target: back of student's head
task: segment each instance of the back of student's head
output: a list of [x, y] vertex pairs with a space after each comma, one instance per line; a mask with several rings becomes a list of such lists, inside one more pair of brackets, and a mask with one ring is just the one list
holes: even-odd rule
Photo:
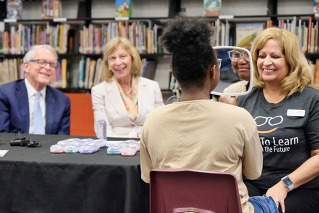
[[218, 61], [211, 45], [212, 33], [211, 27], [207, 19], [195, 17], [188, 17], [180, 15], [169, 21], [160, 39], [161, 44], [166, 48], [169, 53], [172, 53], [172, 68], [174, 76], [179, 82], [181, 86], [194, 85], [201, 87], [209, 69]]

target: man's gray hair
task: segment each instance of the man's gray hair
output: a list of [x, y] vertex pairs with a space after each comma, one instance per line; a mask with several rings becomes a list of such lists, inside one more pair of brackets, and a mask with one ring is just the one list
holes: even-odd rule
[[50, 51], [51, 53], [55, 55], [56, 59], [58, 59], [58, 55], [56, 51], [51, 45], [46, 45], [47, 44], [43, 45], [36, 45], [32, 46], [30, 50], [27, 52], [23, 58], [23, 62], [28, 62], [34, 59], [35, 55], [35, 52], [40, 49], [46, 49]]

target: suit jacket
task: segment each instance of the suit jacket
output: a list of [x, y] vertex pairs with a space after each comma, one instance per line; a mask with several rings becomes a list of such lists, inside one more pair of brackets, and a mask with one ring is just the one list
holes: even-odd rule
[[[29, 133], [29, 125], [30, 121], [29, 110], [29, 103], [27, 90], [24, 79], [15, 81], [0, 85], [0, 132], [8, 132], [15, 133], [19, 132], [24, 133]], [[64, 94], [60, 91], [50, 86], [47, 86], [46, 91], [45, 105], [46, 107], [46, 119], [45, 134], [57, 134], [70, 135], [70, 99]]]
[[136, 136], [129, 134], [135, 131], [138, 135], [141, 133], [142, 127], [146, 118], [150, 111], [157, 107], [164, 105], [163, 103], [162, 94], [158, 83], [152, 80], [147, 79], [139, 76], [138, 81], [138, 116], [134, 122], [129, 117], [126, 109], [120, 94], [118, 87], [115, 81], [109, 82], [105, 81], [91, 88], [93, 110], [94, 110], [94, 121], [95, 131], [97, 135], [97, 121], [101, 120], [105, 120], [107, 124], [107, 135], [110, 137], [121, 137]]

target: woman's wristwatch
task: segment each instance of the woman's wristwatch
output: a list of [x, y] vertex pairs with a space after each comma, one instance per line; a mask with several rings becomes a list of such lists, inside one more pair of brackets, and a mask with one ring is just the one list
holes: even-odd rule
[[292, 191], [294, 189], [294, 185], [292, 181], [289, 177], [290, 176], [286, 176], [281, 179], [281, 180], [285, 186], [286, 187], [290, 190], [288, 191]]

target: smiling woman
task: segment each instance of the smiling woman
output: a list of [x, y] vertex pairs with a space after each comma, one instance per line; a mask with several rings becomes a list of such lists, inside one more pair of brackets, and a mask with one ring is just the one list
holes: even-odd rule
[[256, 180], [245, 180], [250, 195], [261, 195], [265, 194], [274, 198], [277, 202], [281, 211], [303, 213], [318, 212], [319, 206], [319, 171], [318, 167], [319, 163], [319, 92], [312, 87], [312, 81], [311, 70], [300, 46], [298, 37], [293, 33], [283, 29], [275, 28], [268, 28], [258, 34], [252, 45], [251, 51], [254, 69], [254, 87], [251, 93], [237, 98], [239, 105], [249, 111], [256, 121], [261, 144], [263, 148], [263, 171], [261, 177]]
[[237, 75], [237, 79], [230, 82], [224, 81], [222, 78], [219, 82], [217, 86], [210, 94], [217, 95], [235, 96], [244, 95], [250, 92], [252, 88], [253, 84], [253, 69], [251, 55], [248, 49], [232, 46], [219, 46], [214, 48], [215, 52], [216, 50], [217, 58], [221, 61], [220, 65], [221, 70], [226, 70], [230, 71]]
[[92, 97], [92, 102], [94, 113], [94, 127], [97, 137], [101, 137], [98, 133], [97, 123], [101, 120], [105, 121], [107, 125], [107, 135], [110, 137], [139, 137], [145, 120], [150, 111], [151, 111], [155, 108], [163, 105], [163, 101], [161, 91], [158, 83], [154, 81], [141, 77], [142, 62], [138, 52], [128, 39], [121, 37], [115, 37], [107, 43], [103, 58], [103, 73], [105, 77], [105, 81], [93, 87], [91, 91]]

